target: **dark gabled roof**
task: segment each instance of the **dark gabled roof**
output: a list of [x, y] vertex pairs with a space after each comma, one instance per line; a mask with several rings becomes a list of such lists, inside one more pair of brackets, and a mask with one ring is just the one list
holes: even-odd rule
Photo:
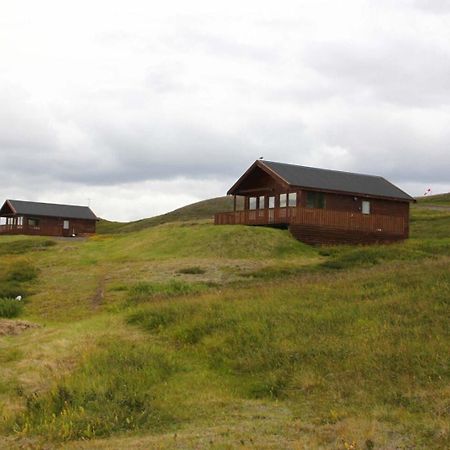
[[[412, 197], [382, 177], [378, 176], [339, 171], [333, 170], [315, 168], [297, 165], [262, 160], [258, 160], [254, 164], [273, 174], [284, 181], [289, 185], [298, 187], [355, 194], [361, 194], [376, 197], [382, 197], [410, 201], [416, 201]], [[238, 181], [230, 191], [237, 187]]]
[[35, 202], [16, 200], [7, 200], [6, 202], [10, 205], [16, 214], [20, 214], [32, 216], [61, 217], [60, 218], [76, 219], [97, 220], [97, 217], [89, 207], [85, 206], [67, 205]]

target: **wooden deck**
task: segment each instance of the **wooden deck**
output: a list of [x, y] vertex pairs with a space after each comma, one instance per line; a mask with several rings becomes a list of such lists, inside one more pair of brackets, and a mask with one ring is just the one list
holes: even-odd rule
[[56, 236], [61, 235], [60, 227], [54, 226], [45, 226], [33, 227], [25, 225], [20, 226], [13, 224], [6, 224], [4, 225], [0, 225], [0, 235], [41, 235]]
[[279, 208], [219, 213], [215, 215], [215, 224], [220, 225], [232, 224], [253, 225], [286, 225], [297, 239], [310, 243], [363, 243], [393, 241], [408, 238], [408, 224], [404, 217], [346, 212], [321, 209], [314, 209], [299, 207], [288, 207], [286, 208]]

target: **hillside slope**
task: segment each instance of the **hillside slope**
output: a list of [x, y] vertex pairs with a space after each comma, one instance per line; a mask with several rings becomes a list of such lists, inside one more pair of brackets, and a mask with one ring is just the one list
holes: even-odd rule
[[87, 240], [52, 240], [30, 237], [0, 236], [0, 298], [21, 295], [25, 298], [19, 305], [13, 298], [0, 301], [0, 317], [14, 333], [0, 337], [0, 448], [163, 448], [318, 448], [333, 449], [414, 448], [447, 449], [450, 435], [446, 418], [449, 396], [448, 312], [450, 293], [450, 212], [413, 208], [410, 241], [387, 245], [311, 248], [293, 239], [288, 231], [260, 227], [216, 226], [204, 221], [182, 221], [147, 227], [137, 231], [99, 235]]
[[101, 234], [114, 233], [124, 233], [136, 231], [170, 222], [181, 221], [203, 220], [212, 219], [215, 213], [220, 212], [233, 211], [233, 199], [229, 196], [225, 196], [202, 201], [179, 208], [171, 212], [161, 215], [127, 223], [107, 221], [103, 219], [98, 223], [97, 232]]
[[450, 206], [450, 193], [442, 193], [444, 194], [439, 194], [421, 197], [417, 197], [416, 199], [418, 203], [418, 205], [427, 204], [445, 205]]

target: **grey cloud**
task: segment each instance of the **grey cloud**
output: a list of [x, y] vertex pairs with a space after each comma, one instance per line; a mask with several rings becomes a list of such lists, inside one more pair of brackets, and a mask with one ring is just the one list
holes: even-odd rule
[[438, 14], [446, 13], [450, 13], [450, 2], [447, 0], [414, 0], [413, 5], [418, 9]]
[[121, 126], [114, 122], [99, 124], [92, 123], [89, 127], [98, 147], [104, 149], [106, 157], [113, 156], [114, 165], [103, 170], [96, 166], [85, 168], [82, 172], [74, 171], [70, 178], [80, 182], [84, 181], [96, 184], [107, 184], [152, 179], [169, 179], [181, 176], [200, 179], [205, 177], [226, 176], [230, 174], [237, 174], [253, 160], [261, 156], [283, 158], [297, 151], [307, 141], [303, 126], [297, 122], [291, 123], [268, 120], [265, 128], [261, 129], [260, 124], [248, 124], [248, 128], [237, 133], [230, 134], [223, 131], [215, 131], [199, 125], [161, 120], [147, 125], [137, 124], [132, 128]]
[[[299, 154], [300, 149], [311, 148], [304, 125], [298, 121], [290, 121], [267, 117], [262, 124], [259, 119], [246, 118], [240, 130], [233, 132], [211, 128], [200, 123], [155, 114], [136, 117], [128, 111], [119, 111], [109, 115], [104, 109], [89, 111], [82, 108], [71, 115], [62, 115], [83, 138], [79, 146], [61, 137], [50, 135], [48, 140], [35, 139], [22, 146], [21, 151], [12, 155], [5, 151], [1, 155], [3, 169], [23, 176], [45, 174], [50, 179], [94, 185], [108, 185], [141, 181], [151, 179], [173, 179], [180, 176], [199, 179], [215, 177], [236, 176], [249, 164], [260, 156], [273, 159], [285, 159]], [[52, 145], [45, 144], [51, 141]]]
[[328, 78], [334, 87], [337, 95], [344, 97], [349, 97], [357, 95], [373, 97], [369, 100], [382, 101], [409, 106], [438, 106], [448, 104], [450, 100], [450, 51], [418, 40], [396, 40], [380, 38], [380, 41], [363, 44], [353, 43], [316, 43], [310, 46], [304, 60], [322, 76]]
[[33, 104], [30, 96], [16, 85], [11, 83], [5, 83], [0, 81], [0, 147], [4, 156], [13, 157], [19, 156], [23, 150], [32, 147], [37, 152], [56, 147], [56, 141], [49, 116], [44, 113], [37, 106]]
[[450, 131], [436, 133], [432, 138], [427, 134], [415, 128], [414, 123], [401, 117], [395, 119], [395, 114], [385, 116], [381, 113], [369, 111], [355, 111], [350, 116], [346, 115], [323, 127], [320, 137], [329, 144], [341, 146], [348, 149], [354, 157], [352, 170], [381, 175], [396, 181], [403, 182], [419, 181], [449, 183], [450, 163]]
[[[320, 151], [321, 145], [345, 149], [352, 158], [341, 162], [346, 165], [351, 161], [352, 167], [339, 165], [339, 157], [333, 159], [333, 166], [337, 168], [379, 174], [403, 181], [435, 179], [446, 183], [450, 169], [449, 153], [450, 133], [441, 133], [433, 139], [423, 135], [405, 120], [396, 120], [374, 107], [372, 111], [350, 110], [341, 115], [327, 112], [329, 119], [314, 132], [314, 140], [306, 124], [298, 120], [272, 117], [244, 117], [243, 128], [234, 132], [211, 128], [202, 124], [161, 115], [136, 117], [125, 110], [108, 115], [104, 109], [87, 111], [83, 108], [65, 117], [86, 138], [81, 149], [66, 141], [58, 141], [47, 125], [48, 120], [34, 121], [32, 112], [24, 113], [30, 118], [27, 123], [40, 124], [31, 142], [21, 144], [21, 150], [11, 154], [5, 151], [1, 154], [3, 170], [20, 178], [35, 178], [43, 176], [49, 179], [88, 185], [110, 185], [142, 181], [152, 179], [167, 180], [183, 177], [195, 179], [237, 177], [252, 161], [260, 156], [270, 159], [307, 164], [311, 161], [330, 168], [330, 153]], [[412, 164], [405, 170], [405, 156]], [[274, 96], [274, 112], [278, 107]]]

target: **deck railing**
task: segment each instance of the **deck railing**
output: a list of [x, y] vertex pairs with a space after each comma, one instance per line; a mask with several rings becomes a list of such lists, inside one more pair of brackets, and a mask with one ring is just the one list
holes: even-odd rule
[[286, 207], [282, 208], [228, 212], [215, 214], [215, 224], [220, 225], [231, 224], [254, 225], [275, 225], [290, 224], [313, 225], [342, 230], [355, 230], [369, 232], [380, 232], [401, 235], [405, 233], [405, 218], [399, 217], [375, 214], [366, 214], [351, 212], [334, 211], [323, 209], [314, 209], [299, 207]]
[[15, 224], [2, 224], [4, 225], [0, 225], [0, 235], [1, 233], [6, 234], [20, 234], [22, 231], [23, 233], [23, 226], [19, 226]]

